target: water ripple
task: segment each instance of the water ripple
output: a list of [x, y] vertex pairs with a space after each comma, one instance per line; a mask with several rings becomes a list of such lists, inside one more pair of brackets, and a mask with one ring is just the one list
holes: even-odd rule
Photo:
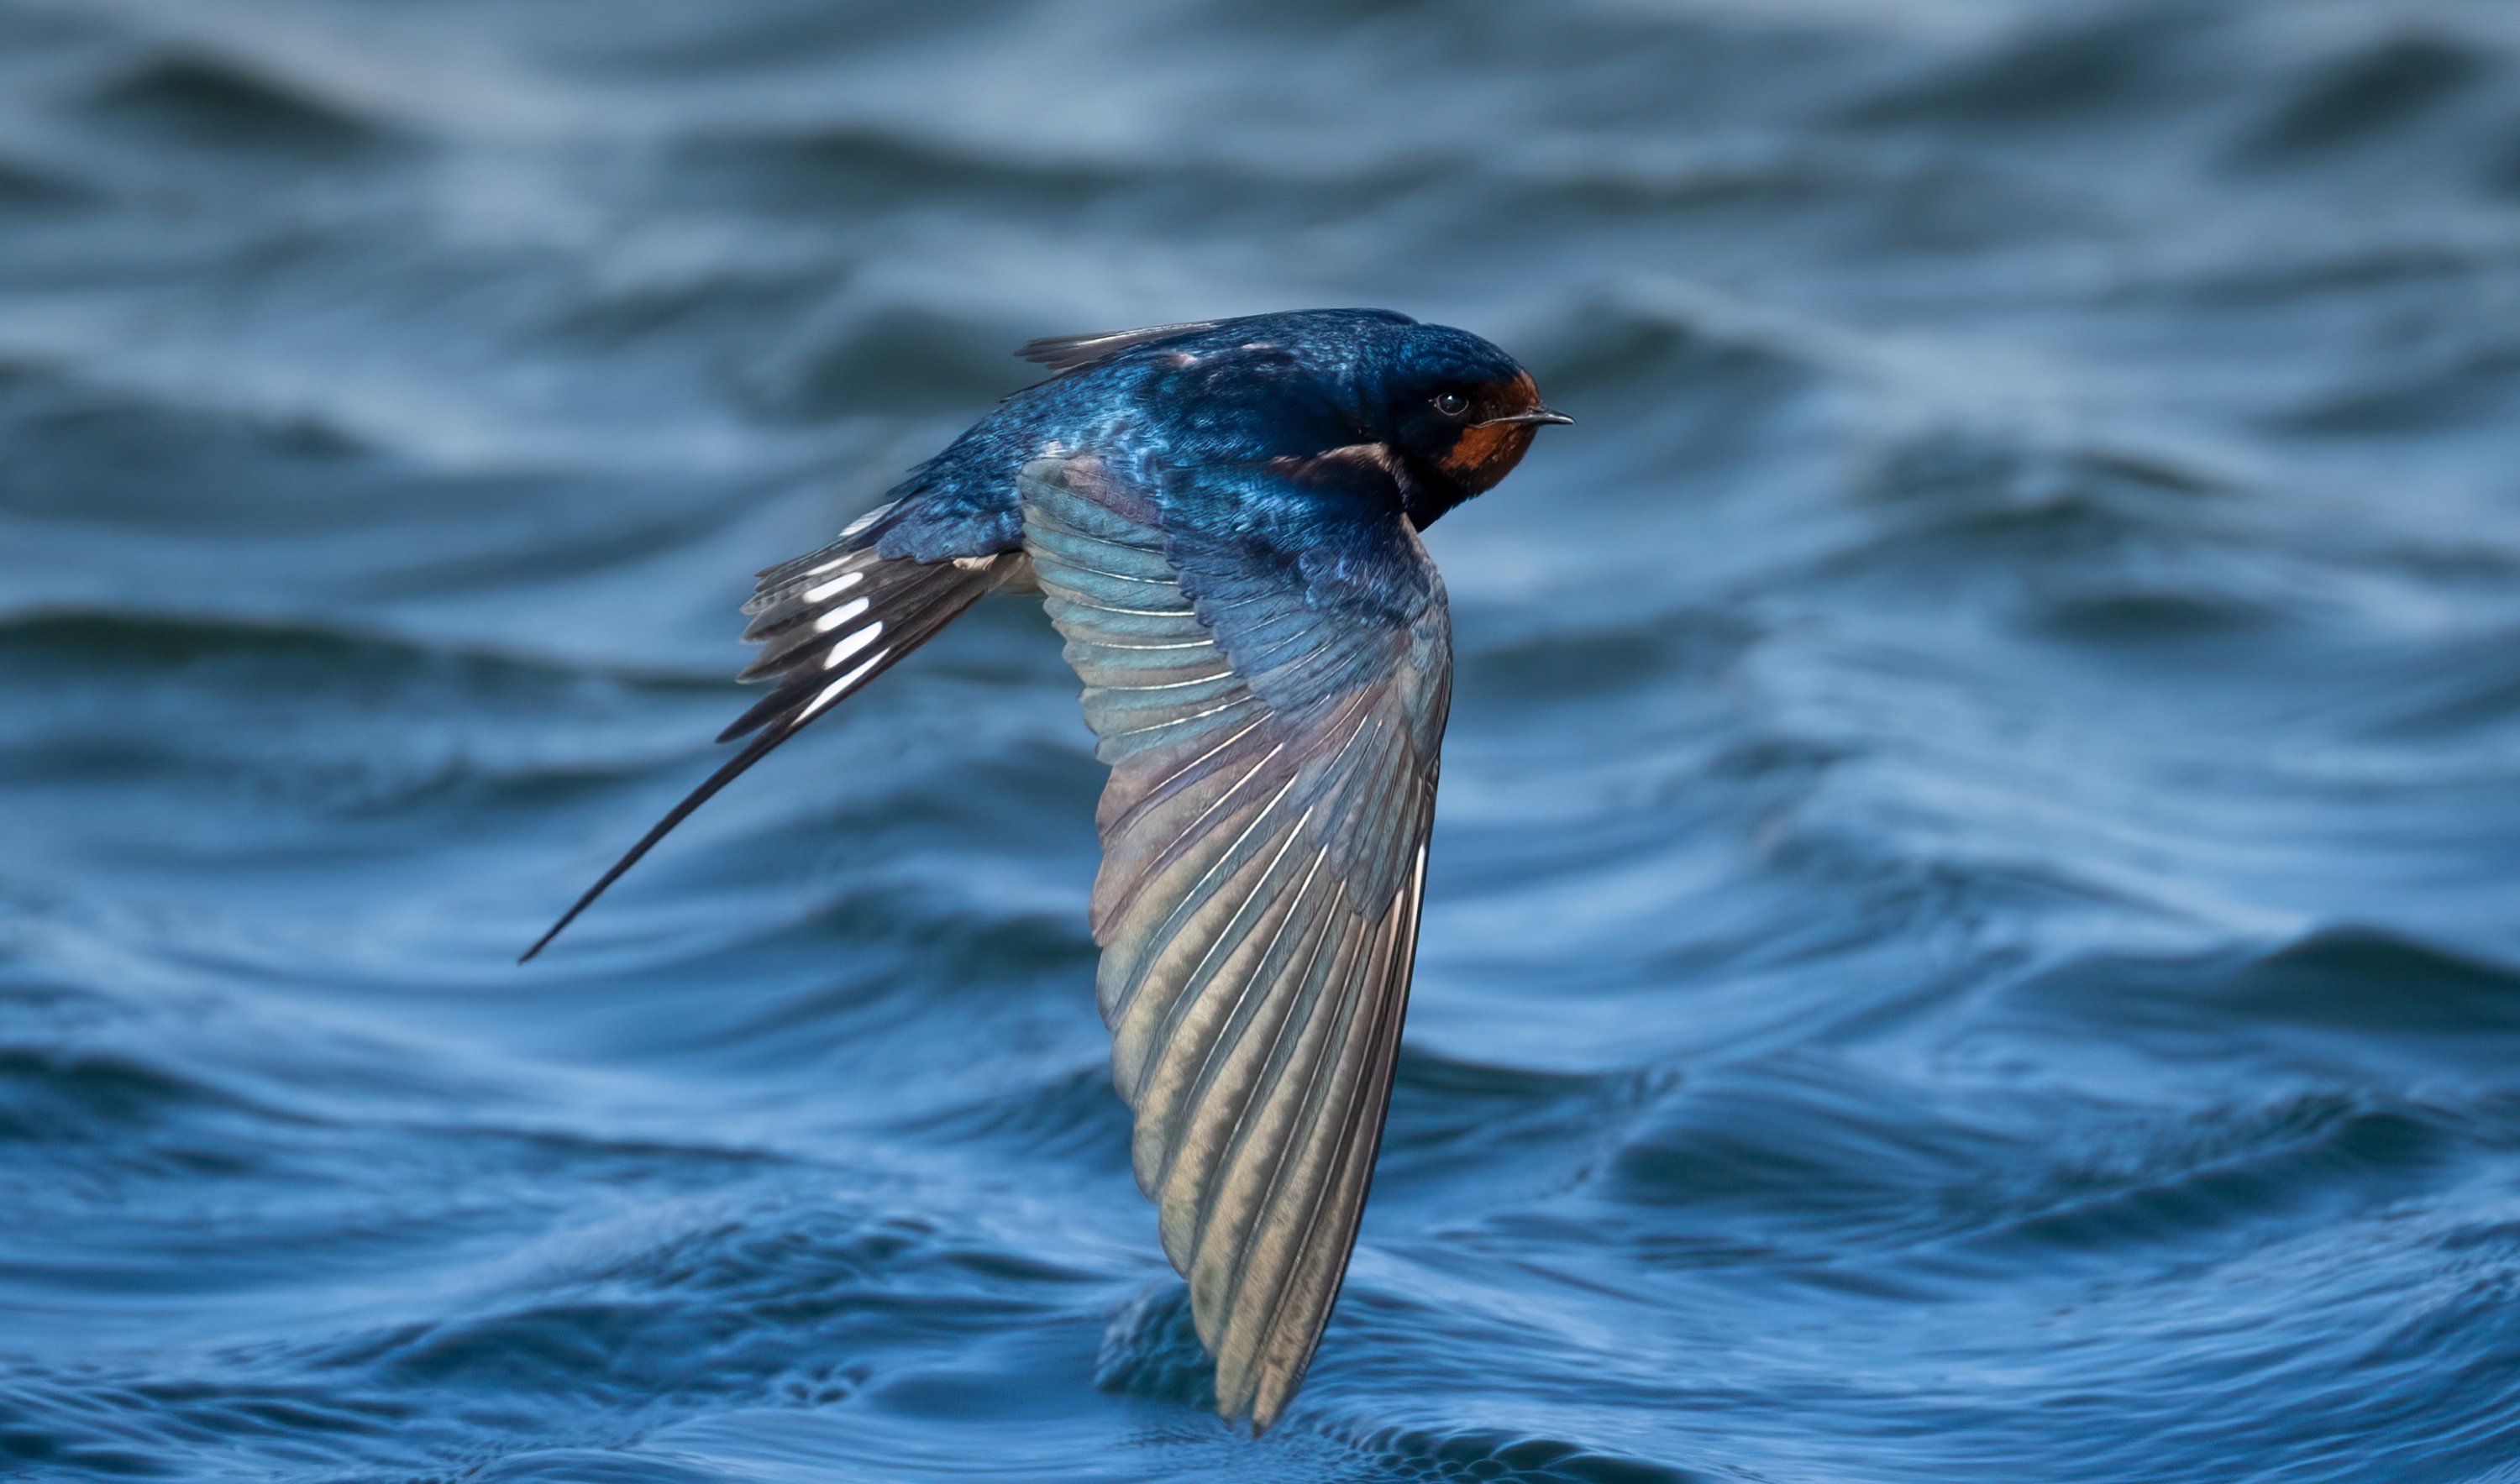
[[[2465, 0], [2349, 4], [1299, 4], [1002, 0], [974, 11], [795, 0], [697, 8], [22, 2], [0, 26], [0, 1473], [73, 1478], [1801, 1480], [2485, 1484], [2520, 1458], [2520, 1136], [2514, 508], [2514, 34]], [[1309, 1387], [1268, 1439], [1233, 1435], [1132, 1175], [1084, 929], [1100, 772], [1039, 611], [993, 606], [716, 801], [529, 971], [513, 955], [716, 755], [748, 571], [815, 545], [1026, 373], [1006, 351], [1030, 336], [1313, 302], [1388, 302], [1510, 343], [1581, 423], [1429, 535], [1453, 595], [1460, 666], [1420, 970], [1372, 1212]]]

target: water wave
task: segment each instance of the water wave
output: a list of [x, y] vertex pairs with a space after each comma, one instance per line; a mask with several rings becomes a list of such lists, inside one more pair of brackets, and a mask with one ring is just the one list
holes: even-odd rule
[[[91, 1478], [1949, 1480], [2486, 1482], [2519, 1459], [2515, 859], [2520, 537], [2509, 486], [2517, 186], [2510, 27], [2465, 2], [1988, 5], [995, 3], [978, 11], [796, 0], [585, 13], [467, 1], [408, 10], [101, 3], [0, 12], [0, 1467], [38, 1482]], [[1459, 664], [1419, 974], [1373, 1201], [1338, 1317], [1298, 1404], [1265, 1440], [1233, 1435], [1132, 1174], [1084, 926], [1101, 772], [1038, 607], [997, 603], [713, 802], [530, 970], [514, 954], [718, 757], [749, 572], [813, 547], [1029, 372], [1007, 352], [1030, 337], [1308, 303], [1389, 303], [1508, 343], [1580, 422], [1428, 535], [1452, 592]]]

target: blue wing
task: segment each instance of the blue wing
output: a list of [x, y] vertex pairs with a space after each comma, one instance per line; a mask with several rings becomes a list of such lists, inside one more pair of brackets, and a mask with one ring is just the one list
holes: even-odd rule
[[[1026, 545], [1112, 776], [1098, 814], [1105, 854], [1093, 898], [1101, 1010], [1114, 1036], [1114, 1081], [1137, 1113], [1134, 1164], [1141, 1186], [1158, 1204], [1165, 1252], [1189, 1280], [1196, 1329], [1217, 1361], [1219, 1411], [1268, 1426], [1299, 1384], [1340, 1289], [1378, 1147], [1412, 970], [1450, 682], [1449, 623], [1440, 579], [1396, 508], [1282, 487], [1293, 475], [1241, 472], [1242, 490], [1150, 488], [1161, 476], [1082, 458], [1036, 460], [1021, 476]], [[1280, 512], [1278, 523], [1184, 518], [1205, 508]]]

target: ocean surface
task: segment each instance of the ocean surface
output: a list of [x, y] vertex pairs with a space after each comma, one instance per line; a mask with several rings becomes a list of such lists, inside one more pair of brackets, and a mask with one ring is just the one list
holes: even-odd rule
[[[1322, 0], [910, 4], [798, 0], [0, 0], [0, 1478], [334, 1481], [1508, 1480], [1640, 1484], [2432, 1484], [2520, 1480], [2520, 9], [2503, 0]], [[1083, 927], [1100, 769], [1039, 606], [1001, 599], [723, 794], [532, 967], [515, 955], [718, 755], [751, 570], [813, 547], [1027, 375], [1023, 338], [1268, 308], [1383, 304], [1490, 335], [1580, 420], [1429, 538], [1451, 585], [1460, 666], [1417, 991], [1374, 1203], [1310, 1386], [1263, 1440], [1227, 1429], [1129, 1163]]]

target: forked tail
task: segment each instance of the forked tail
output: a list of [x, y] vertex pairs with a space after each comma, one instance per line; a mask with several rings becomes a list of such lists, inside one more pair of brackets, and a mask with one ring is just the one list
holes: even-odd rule
[[673, 829], [754, 763], [931, 638], [979, 598], [1019, 574], [1026, 562], [1020, 550], [932, 562], [879, 557], [874, 547], [888, 507], [857, 522], [831, 547], [761, 571], [755, 596], [743, 607], [752, 617], [743, 637], [764, 647], [739, 679], [774, 681], [774, 688], [720, 735], [719, 742], [749, 737], [746, 744], [664, 816], [610, 868], [518, 960], [529, 962]]

